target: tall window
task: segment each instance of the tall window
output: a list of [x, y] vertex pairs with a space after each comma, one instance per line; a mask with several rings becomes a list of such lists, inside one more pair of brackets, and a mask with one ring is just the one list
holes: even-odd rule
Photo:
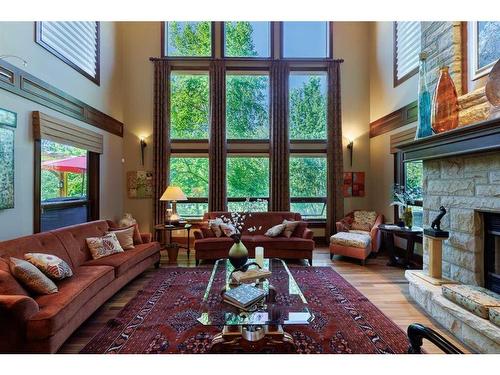
[[299, 212], [307, 219], [322, 219], [326, 218], [327, 181], [326, 174], [326, 157], [312, 157], [292, 156], [290, 159], [290, 184], [291, 210], [295, 212]]
[[100, 74], [99, 47], [100, 43], [99, 26], [99, 22], [93, 21], [82, 21], [60, 22], [44, 21], [35, 23], [36, 29], [35, 37], [38, 44], [47, 50], [91, 80], [98, 84], [100, 81]]
[[405, 189], [410, 192], [416, 198], [413, 204], [409, 206], [412, 207], [414, 224], [416, 226], [422, 227], [423, 217], [423, 210], [422, 206], [423, 196], [423, 165], [422, 161], [412, 161], [404, 164], [404, 175]]
[[271, 55], [271, 40], [270, 36], [271, 32], [271, 22], [224, 22], [224, 57], [246, 57], [269, 58]]
[[88, 183], [88, 174], [87, 151], [82, 149], [42, 139], [41, 144], [41, 214], [40, 230], [45, 231], [65, 226], [86, 222], [89, 216]]
[[208, 157], [192, 157], [172, 156], [170, 163], [170, 185], [179, 186], [188, 198], [188, 202], [177, 202], [177, 208], [178, 212], [182, 217], [191, 218], [201, 217], [208, 209], [208, 192], [209, 184], [208, 161]]
[[228, 209], [234, 211], [241, 211], [247, 209], [250, 201], [250, 206], [253, 211], [267, 211], [268, 207], [269, 189], [269, 159], [266, 157], [238, 157], [232, 156], [227, 158], [227, 185]]
[[206, 57], [212, 55], [212, 33], [211, 22], [181, 22], [173, 21], [173, 22], [164, 22], [164, 55], [171, 57]]
[[421, 45], [421, 29], [420, 22], [414, 21], [403, 22], [397, 21], [394, 24], [394, 49], [393, 64], [394, 88], [418, 72], [419, 56]]

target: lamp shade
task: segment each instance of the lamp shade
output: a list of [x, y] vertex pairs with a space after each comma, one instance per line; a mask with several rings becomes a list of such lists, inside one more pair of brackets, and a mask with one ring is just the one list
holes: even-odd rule
[[164, 193], [163, 194], [160, 199], [160, 201], [183, 201], [188, 200], [186, 196], [180, 188], [176, 186], [168, 186]]

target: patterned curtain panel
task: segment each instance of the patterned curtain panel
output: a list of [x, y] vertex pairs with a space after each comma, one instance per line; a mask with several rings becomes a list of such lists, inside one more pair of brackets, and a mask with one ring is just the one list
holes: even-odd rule
[[211, 95], [210, 99], [211, 103], [211, 129], [209, 139], [209, 172], [210, 176], [209, 193], [209, 211], [226, 211], [226, 140], [225, 131], [226, 127], [225, 122], [226, 111], [225, 106], [225, 63], [222, 61], [213, 61], [210, 66], [210, 75]]
[[326, 237], [327, 241], [331, 235], [335, 233], [336, 229], [335, 223], [344, 216], [344, 200], [342, 191], [343, 175], [342, 123], [341, 108], [341, 79], [340, 66], [343, 60], [336, 60], [329, 63], [328, 72], [328, 90], [330, 94], [328, 98], [328, 139], [327, 162], [328, 193]]
[[290, 211], [289, 182], [289, 152], [288, 129], [288, 66], [286, 62], [281, 61], [277, 61], [272, 64], [270, 75], [271, 81], [271, 91], [273, 96], [271, 102], [271, 139], [270, 170], [271, 176], [270, 211]]
[[168, 96], [170, 81], [170, 67], [167, 61], [154, 60], [154, 136], [154, 151], [153, 168], [154, 172], [153, 193], [154, 221], [155, 224], [163, 223], [165, 219], [165, 215], [167, 206], [166, 202], [160, 202], [159, 199], [168, 185], [169, 166], [170, 158], [170, 139], [169, 134], [170, 128], [169, 101]]

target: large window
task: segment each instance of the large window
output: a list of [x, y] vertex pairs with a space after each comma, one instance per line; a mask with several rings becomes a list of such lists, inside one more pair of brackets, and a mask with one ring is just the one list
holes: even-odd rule
[[271, 53], [270, 34], [271, 22], [224, 22], [224, 56], [229, 57], [240, 57], [269, 58]]
[[260, 74], [228, 74], [226, 80], [226, 113], [227, 135], [227, 139], [265, 139], [269, 138], [269, 76]]
[[235, 211], [240, 211], [248, 208], [248, 201], [253, 202], [250, 207], [255, 211], [267, 211], [269, 192], [269, 159], [266, 157], [233, 157], [227, 158], [227, 185], [228, 209]]
[[188, 202], [178, 202], [177, 207], [178, 213], [183, 217], [201, 217], [208, 209], [208, 193], [209, 183], [208, 158], [204, 157], [183, 157], [173, 156], [170, 162], [170, 185], [179, 186], [188, 198]]
[[88, 183], [88, 172], [87, 151], [82, 149], [46, 140], [41, 140], [41, 169], [40, 173], [41, 209], [41, 219], [40, 226], [41, 232], [65, 226], [86, 222], [89, 216]]
[[326, 73], [319, 72], [315, 73], [291, 72], [289, 80], [289, 117], [290, 139], [326, 139], [327, 105], [327, 78]]
[[422, 189], [423, 185], [423, 165], [422, 161], [413, 161], [405, 163], [404, 168], [405, 172], [404, 176], [405, 188], [407, 191], [411, 192], [415, 199], [414, 203], [409, 207], [412, 207], [413, 215], [413, 224], [416, 226], [422, 227], [423, 217], [422, 200], [423, 202], [423, 193]]
[[91, 80], [99, 85], [100, 77], [99, 47], [100, 43], [99, 28], [99, 22], [93, 21], [80, 21], [62, 22], [44, 21], [42, 22], [36, 22], [36, 42], [47, 50]]
[[329, 32], [328, 22], [283, 22], [283, 56], [286, 58], [326, 58], [329, 54]]
[[396, 21], [394, 24], [394, 49], [393, 64], [394, 88], [418, 72], [419, 57], [421, 42], [421, 27], [420, 22], [414, 21], [405, 21], [407, 22]]
[[209, 134], [209, 113], [210, 109], [209, 102], [209, 77], [207, 73], [179, 72], [173, 72], [171, 75], [171, 139], [207, 139]]
[[494, 64], [500, 57], [500, 21], [470, 21], [468, 24], [467, 33], [468, 45], [467, 52], [468, 54], [469, 78], [471, 85], [468, 91], [472, 91], [477, 86], [484, 85], [484, 82], [476, 85], [474, 81], [488, 74]]
[[294, 156], [290, 158], [290, 184], [291, 210], [295, 212], [299, 212], [307, 219], [319, 219], [326, 218], [326, 200], [327, 194], [326, 161], [326, 157], [310, 157]]
[[171, 57], [207, 57], [212, 55], [212, 35], [211, 22], [181, 22], [173, 21], [173, 22], [164, 22], [164, 55]]

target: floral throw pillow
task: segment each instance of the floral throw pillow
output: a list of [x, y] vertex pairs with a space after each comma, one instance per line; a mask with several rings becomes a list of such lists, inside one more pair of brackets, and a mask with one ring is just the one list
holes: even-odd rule
[[237, 234], [238, 232], [235, 227], [231, 224], [227, 223], [221, 223], [219, 226], [225, 236], [230, 237], [234, 234]]
[[353, 230], [369, 231], [368, 232], [372, 229], [371, 228], [369, 224], [363, 224], [355, 222], [353, 222], [350, 229]]
[[65, 261], [54, 255], [49, 254], [37, 253], [27, 253], [23, 256], [27, 261], [35, 266], [47, 276], [54, 280], [61, 280], [68, 277], [72, 277], [73, 273], [69, 265]]
[[9, 265], [12, 275], [23, 285], [28, 289], [38, 294], [50, 294], [58, 292], [58, 289], [56, 285], [36, 267], [32, 264], [24, 260], [11, 257]]
[[272, 237], [276, 237], [283, 233], [286, 227], [286, 224], [279, 224], [270, 228], [266, 231], [265, 236]]
[[294, 221], [284, 220], [282, 224], [286, 225], [283, 231], [283, 235], [288, 238], [290, 238], [292, 235], [294, 231], [299, 224], [301, 222], [297, 221]]
[[374, 211], [366, 211], [360, 210], [354, 212], [354, 223], [361, 224], [368, 224], [370, 229], [375, 223], [377, 216], [376, 212]]
[[112, 232], [101, 237], [95, 237], [87, 238], [86, 241], [90, 251], [93, 259], [97, 259], [117, 253], [123, 252], [124, 251], [119, 242], [115, 233]]
[[134, 237], [135, 225], [132, 225], [132, 226], [124, 228], [110, 228], [110, 229], [106, 234], [114, 233], [116, 236], [121, 246], [124, 250], [127, 250], [135, 248], [134, 243]]
[[221, 218], [217, 218], [215, 219], [209, 220], [208, 224], [209, 228], [215, 235], [218, 238], [222, 236], [222, 231], [220, 227], [220, 225], [224, 223]]

